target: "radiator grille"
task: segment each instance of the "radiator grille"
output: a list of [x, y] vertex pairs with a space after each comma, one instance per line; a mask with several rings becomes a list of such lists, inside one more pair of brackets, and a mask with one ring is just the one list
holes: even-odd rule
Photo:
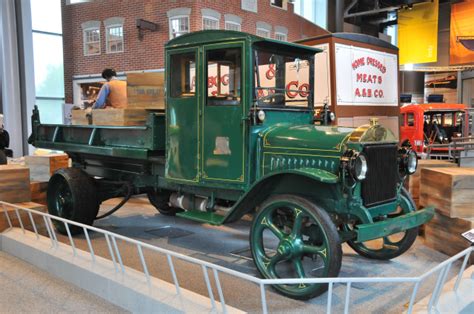
[[368, 167], [368, 171], [366, 179], [362, 183], [362, 195], [364, 204], [366, 207], [370, 207], [392, 201], [396, 198], [397, 184], [399, 180], [397, 157], [398, 148], [396, 144], [385, 144], [381, 145], [369, 145], [364, 147], [364, 152], [367, 157]]

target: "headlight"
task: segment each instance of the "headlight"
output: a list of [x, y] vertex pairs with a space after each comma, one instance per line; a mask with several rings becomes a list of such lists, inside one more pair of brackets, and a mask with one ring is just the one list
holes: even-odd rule
[[368, 168], [367, 161], [366, 157], [362, 154], [357, 154], [352, 160], [350, 169], [352, 175], [357, 181], [361, 181], [365, 179], [367, 174]]
[[411, 175], [412, 174], [414, 174], [417, 168], [418, 160], [416, 152], [412, 150], [410, 150], [407, 154], [406, 161], [406, 165], [407, 173]]

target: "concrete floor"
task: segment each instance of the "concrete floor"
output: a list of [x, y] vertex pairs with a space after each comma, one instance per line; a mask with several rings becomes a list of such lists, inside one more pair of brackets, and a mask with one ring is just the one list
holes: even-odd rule
[[[113, 215], [95, 222], [95, 226], [149, 243], [252, 275], [259, 276], [250, 256], [248, 240], [250, 221], [244, 220], [228, 225], [218, 227], [199, 223], [179, 218], [160, 215], [148, 202], [146, 198], [133, 198], [129, 203]], [[347, 246], [343, 247], [344, 254], [340, 277], [369, 277], [418, 276], [449, 257], [428, 248], [418, 239], [414, 246], [405, 254], [391, 261], [376, 261], [360, 257]], [[413, 286], [409, 284], [354, 284], [351, 294], [352, 306], [351, 313], [400, 313], [406, 309]], [[225, 275], [220, 275], [220, 280], [223, 286], [226, 303], [245, 311], [261, 313], [259, 288], [253, 284]], [[327, 294], [305, 302], [293, 300], [282, 296], [268, 288], [267, 299], [269, 310], [274, 313], [324, 311], [326, 307]], [[200, 267], [181, 261], [174, 261], [180, 284], [190, 290], [206, 296], [207, 292]], [[172, 280], [165, 257], [145, 250], [145, 255], [151, 275], [170, 282]], [[125, 264], [138, 270], [142, 270], [136, 247], [118, 242]], [[333, 304], [333, 312], [343, 312], [346, 286], [336, 285], [334, 289]], [[105, 239], [97, 234], [92, 234], [95, 253], [110, 259]], [[437, 277], [430, 277], [422, 284], [418, 293], [417, 300], [421, 299], [430, 293]], [[76, 246], [84, 250], [88, 250], [83, 236], [74, 238]], [[102, 205], [102, 212], [112, 207], [119, 200], [111, 200]], [[459, 268], [460, 262], [452, 266], [448, 279], [452, 278]], [[67, 238], [60, 236], [60, 241], [67, 242]]]
[[1, 289], [0, 298], [0, 312], [3, 313], [110, 313], [128, 313], [121, 308], [109, 303], [98, 297], [86, 291], [52, 276], [27, 263], [0, 251], [0, 285]]

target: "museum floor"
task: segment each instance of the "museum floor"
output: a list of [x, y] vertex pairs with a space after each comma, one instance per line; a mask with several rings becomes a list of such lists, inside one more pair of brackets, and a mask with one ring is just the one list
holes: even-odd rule
[[[178, 218], [160, 215], [148, 202], [146, 198], [134, 198], [115, 214], [95, 223], [96, 226], [161, 247], [175, 251], [249, 274], [258, 275], [250, 256], [248, 237], [250, 221], [245, 220], [229, 225], [218, 227], [206, 225]], [[418, 239], [414, 246], [405, 254], [391, 261], [376, 261], [363, 258], [354, 253], [348, 246], [343, 246], [344, 254], [340, 277], [362, 277], [417, 276], [449, 257], [423, 245], [422, 240]], [[350, 312], [355, 313], [369, 312], [374, 313], [400, 313], [405, 311], [413, 286], [408, 284], [397, 285], [391, 284], [354, 284], [351, 296], [353, 306]], [[261, 308], [258, 287], [235, 278], [223, 275], [220, 280], [223, 285], [226, 302], [230, 305], [249, 312], [259, 312]], [[303, 312], [325, 310], [326, 298], [322, 297], [306, 302], [289, 299], [270, 290], [266, 293], [270, 312]], [[176, 267], [181, 286], [198, 293], [205, 294], [205, 286], [199, 266], [177, 261]], [[165, 257], [148, 252], [145, 256], [148, 262], [151, 275], [172, 282]], [[135, 247], [128, 247], [122, 243], [121, 250], [125, 265], [141, 270], [141, 266]], [[343, 312], [345, 286], [335, 285], [334, 312]], [[109, 258], [105, 239], [92, 234], [94, 250], [96, 254]], [[436, 276], [425, 281], [418, 292], [417, 301], [429, 294], [429, 289], [435, 284]], [[78, 247], [87, 250], [87, 245], [84, 237], [79, 237], [74, 239]], [[110, 200], [101, 205], [104, 211], [116, 204], [119, 200]], [[453, 265], [448, 280], [459, 270], [460, 262]], [[61, 241], [67, 242], [67, 238], [61, 237]]]

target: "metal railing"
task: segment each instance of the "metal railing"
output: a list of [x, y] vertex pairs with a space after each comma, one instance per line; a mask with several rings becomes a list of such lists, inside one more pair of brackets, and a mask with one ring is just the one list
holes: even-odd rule
[[83, 229], [92, 263], [97, 262], [89, 233], [92, 231], [104, 235], [110, 256], [116, 272], [125, 274], [126, 269], [116, 240], [121, 240], [131, 245], [136, 246], [143, 270], [144, 277], [147, 283], [151, 284], [151, 278], [143, 251], [145, 249], [165, 255], [168, 263], [177, 295], [181, 294], [179, 281], [175, 269], [173, 259], [177, 259], [201, 266], [212, 310], [218, 311], [208, 271], [212, 270], [218, 294], [222, 312], [227, 314], [227, 307], [222, 286], [219, 279], [219, 272], [251, 282], [259, 286], [263, 314], [268, 313], [268, 306], [266, 296], [266, 286], [276, 285], [319, 284], [328, 284], [326, 313], [331, 313], [333, 304], [334, 284], [346, 285], [344, 313], [349, 313], [351, 301], [351, 288], [354, 283], [414, 283], [408, 306], [408, 313], [412, 313], [418, 291], [422, 283], [431, 275], [438, 273], [438, 277], [428, 304], [428, 313], [436, 308], [449, 272], [454, 262], [464, 258], [453, 290], [457, 291], [470, 256], [474, 248], [470, 247], [441, 263], [418, 277], [352, 277], [289, 279], [263, 279], [175, 252], [168, 250], [108, 231], [55, 216], [35, 210], [0, 201], [10, 228], [14, 228], [7, 207], [13, 208], [22, 232], [26, 233], [26, 229], [19, 211], [26, 211], [37, 240], [41, 238], [33, 215], [42, 216], [52, 248], [57, 248], [59, 243], [52, 220], [64, 223], [72, 253], [77, 257], [77, 249], [70, 231], [70, 225], [76, 226]]

